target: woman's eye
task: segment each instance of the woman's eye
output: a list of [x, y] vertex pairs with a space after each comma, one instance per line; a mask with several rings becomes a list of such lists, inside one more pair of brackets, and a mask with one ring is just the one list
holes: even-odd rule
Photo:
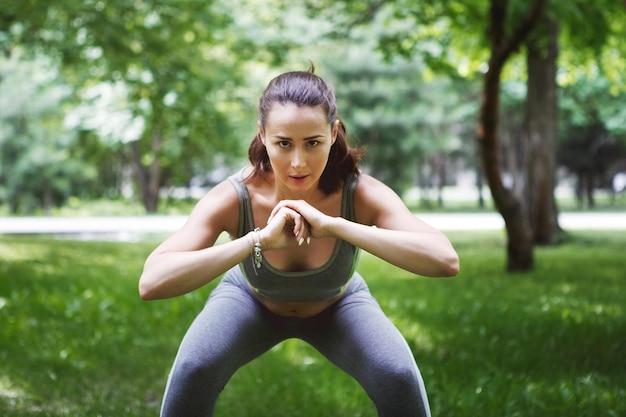
[[286, 148], [290, 146], [290, 142], [288, 141], [279, 141], [278, 144], [278, 146], [282, 148]]
[[312, 147], [317, 147], [315, 146], [319, 145], [319, 141], [315, 140], [312, 140], [307, 142], [307, 146]]

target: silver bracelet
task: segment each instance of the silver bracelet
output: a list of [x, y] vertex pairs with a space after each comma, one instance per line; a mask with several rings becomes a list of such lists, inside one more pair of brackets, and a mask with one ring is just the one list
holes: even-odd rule
[[262, 255], [262, 251], [260, 235], [260, 228], [256, 227], [254, 231], [256, 235], [256, 241], [253, 246], [251, 256], [252, 254], [253, 266], [256, 275], [258, 276], [257, 269], [261, 267], [261, 263], [263, 259]]

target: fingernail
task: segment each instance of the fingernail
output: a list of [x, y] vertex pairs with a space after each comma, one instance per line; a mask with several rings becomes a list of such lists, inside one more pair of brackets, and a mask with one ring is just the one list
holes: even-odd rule
[[304, 241], [304, 239], [305, 238], [301, 237], [298, 242], [298, 246], [301, 246]]
[[309, 245], [311, 241], [311, 238], [309, 237], [308, 236], [306, 240], [307, 244], [308, 245]]

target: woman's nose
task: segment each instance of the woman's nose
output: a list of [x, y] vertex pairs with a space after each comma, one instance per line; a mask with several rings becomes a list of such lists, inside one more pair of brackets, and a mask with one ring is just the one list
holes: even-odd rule
[[305, 166], [306, 165], [305, 156], [301, 150], [296, 149], [293, 153], [291, 164], [293, 168], [301, 168]]

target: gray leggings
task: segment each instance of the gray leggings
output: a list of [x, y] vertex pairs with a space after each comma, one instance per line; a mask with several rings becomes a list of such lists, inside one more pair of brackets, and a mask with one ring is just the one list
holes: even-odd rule
[[286, 339], [297, 338], [309, 343], [334, 364], [358, 381], [373, 401], [380, 417], [430, 416], [428, 401], [421, 375], [408, 345], [401, 334], [386, 316], [370, 293], [364, 280], [356, 273], [351, 280], [345, 296], [321, 313], [310, 318], [285, 317], [271, 313], [253, 295], [238, 267], [228, 272], [210, 296], [203, 310], [196, 318], [183, 339], [169, 378], [161, 410], [161, 417], [175, 417], [212, 416], [218, 396], [236, 370]]

